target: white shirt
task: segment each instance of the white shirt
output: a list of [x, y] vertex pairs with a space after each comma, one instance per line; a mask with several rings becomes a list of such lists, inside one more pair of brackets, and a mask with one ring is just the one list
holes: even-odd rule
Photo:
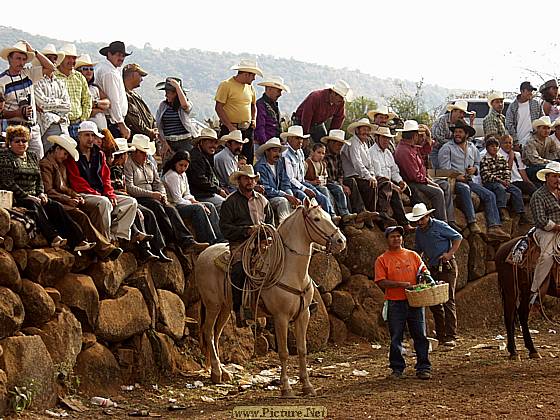
[[376, 172], [375, 174], [374, 166], [368, 151], [367, 144], [362, 142], [355, 134], [350, 140], [351, 144], [347, 145], [345, 144], [341, 150], [341, 154], [342, 166], [344, 174], [344, 177], [349, 177], [356, 176], [363, 179], [369, 180], [375, 178]]
[[125, 87], [122, 77], [122, 69], [115, 67], [111, 62], [106, 59], [95, 66], [95, 83], [105, 92], [111, 103], [109, 110], [109, 120], [114, 123], [123, 123], [128, 110], [128, 104]]
[[371, 160], [373, 164], [376, 176], [386, 178], [398, 184], [402, 181], [399, 169], [395, 162], [393, 155], [388, 148], [383, 151], [376, 142], [368, 151]]
[[[526, 170], [526, 165], [522, 161], [520, 152], [514, 151], [515, 158], [511, 170], [511, 182], [524, 181], [520, 174], [519, 170]], [[500, 148], [499, 153], [507, 159], [505, 160], [509, 160], [509, 156], [507, 152]]]
[[523, 103], [519, 103], [518, 113], [517, 132], [519, 142], [523, 147], [531, 137], [532, 123], [530, 114], [529, 101]]
[[169, 170], [163, 175], [162, 180], [166, 189], [169, 202], [174, 205], [191, 205], [195, 198], [190, 192], [190, 190], [186, 173], [180, 175], [174, 170]]

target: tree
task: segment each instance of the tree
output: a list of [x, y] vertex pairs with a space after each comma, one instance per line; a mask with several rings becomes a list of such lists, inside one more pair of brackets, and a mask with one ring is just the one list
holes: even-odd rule
[[345, 104], [345, 109], [346, 117], [342, 128], [345, 132], [348, 126], [348, 125], [355, 121], [365, 117], [367, 117], [367, 112], [377, 108], [377, 103], [373, 99], [361, 96]]
[[398, 115], [403, 120], [416, 120], [418, 123], [430, 125], [433, 121], [433, 116], [425, 108], [424, 102], [422, 97], [423, 79], [415, 84], [416, 90], [414, 95], [406, 92], [402, 84], [399, 85], [401, 92], [388, 98], [387, 101], [389, 105]]

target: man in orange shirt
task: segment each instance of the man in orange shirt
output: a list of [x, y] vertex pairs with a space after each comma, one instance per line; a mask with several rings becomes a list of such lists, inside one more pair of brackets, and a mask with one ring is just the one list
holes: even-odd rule
[[404, 231], [403, 226], [392, 226], [384, 230], [388, 245], [388, 250], [378, 257], [375, 262], [375, 283], [385, 290], [385, 298], [388, 302], [387, 318], [391, 339], [389, 359], [392, 371], [391, 378], [403, 378], [403, 373], [406, 365], [402, 353], [402, 345], [404, 329], [407, 324], [411, 337], [413, 338], [417, 361], [415, 368], [417, 378], [426, 380], [431, 378], [431, 365], [428, 354], [429, 345], [425, 329], [425, 319], [424, 308], [409, 307], [404, 289], [417, 283], [416, 279], [418, 273], [427, 270], [419, 255], [415, 252], [402, 247], [402, 238]]

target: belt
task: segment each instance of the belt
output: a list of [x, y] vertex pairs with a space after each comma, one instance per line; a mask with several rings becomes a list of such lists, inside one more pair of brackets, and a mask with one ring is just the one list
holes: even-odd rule
[[193, 138], [191, 134], [185, 134], [181, 135], [175, 135], [165, 136], [165, 140], [169, 142], [176, 142], [180, 141], [189, 140]]
[[7, 123], [9, 126], [20, 125], [30, 128], [36, 125], [35, 124], [35, 123], [28, 121], [20, 121], [8, 120]]
[[245, 122], [237, 123], [231, 123], [240, 130], [245, 130], [249, 128], [251, 124], [251, 122], [249, 121]]

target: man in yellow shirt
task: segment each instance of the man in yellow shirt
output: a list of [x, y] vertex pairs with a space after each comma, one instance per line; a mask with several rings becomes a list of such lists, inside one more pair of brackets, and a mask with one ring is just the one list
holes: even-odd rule
[[254, 60], [246, 59], [242, 59], [239, 64], [232, 66], [230, 70], [237, 70], [237, 74], [226, 80], [221, 82], [217, 90], [215, 97], [216, 104], [215, 109], [220, 121], [221, 126], [220, 137], [226, 135], [235, 130], [240, 130], [242, 133], [242, 138], [249, 139], [249, 142], [243, 145], [242, 153], [246, 156], [249, 164], [253, 164], [254, 151], [253, 150], [253, 133], [256, 123], [256, 92], [252, 84], [255, 79], [256, 75], [263, 77], [262, 71]]

